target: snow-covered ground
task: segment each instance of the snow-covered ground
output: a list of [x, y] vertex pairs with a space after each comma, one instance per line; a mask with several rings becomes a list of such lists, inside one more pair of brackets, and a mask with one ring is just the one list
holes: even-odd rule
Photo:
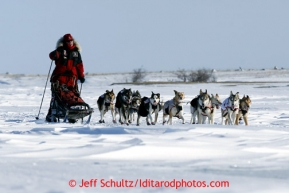
[[[130, 81], [130, 74], [106, 74], [98, 75], [88, 74], [85, 82], [82, 87], [82, 98], [95, 109], [90, 125], [62, 123], [55, 123], [49, 124], [43, 121], [48, 108], [50, 97], [49, 84], [47, 88], [39, 120], [36, 120], [46, 80], [46, 75], [0, 75], [0, 192], [6, 193], [13, 192], [29, 193], [33, 192], [44, 193], [89, 192], [214, 192], [222, 193], [247, 192], [255, 193], [289, 192], [289, 75], [288, 70], [253, 70], [249, 71], [216, 71], [217, 80], [223, 83], [178, 84], [110, 85], [114, 83]], [[165, 101], [173, 98], [175, 90], [185, 92], [186, 97], [185, 101], [189, 101], [198, 94], [200, 89], [207, 89], [209, 93], [219, 94], [222, 100], [229, 96], [230, 91], [240, 92], [241, 97], [245, 94], [250, 96], [252, 103], [249, 116], [249, 126], [225, 126], [221, 125], [220, 111], [217, 111], [214, 125], [189, 125], [190, 117], [189, 105], [184, 104], [185, 125], [175, 118], [172, 125], [162, 125], [162, 115], [160, 115], [157, 125], [147, 126], [143, 117], [140, 126], [136, 126], [135, 122], [128, 126], [117, 124], [113, 124], [110, 113], [105, 115], [106, 124], [98, 124], [99, 114], [96, 103], [97, 98], [107, 90], [113, 89], [116, 94], [124, 87], [139, 90], [142, 96], [150, 96], [151, 91], [161, 94], [161, 98]], [[173, 81], [177, 79], [169, 72], [153, 72], [148, 74], [145, 81]], [[127, 187], [110, 187], [112, 181]], [[224, 187], [214, 188], [209, 186], [217, 186], [222, 182]], [[90, 187], [80, 187], [83, 181], [87, 181], [85, 185]], [[180, 185], [191, 187], [175, 187]], [[208, 186], [201, 187], [204, 183]], [[272, 83], [261, 83], [265, 81]]]

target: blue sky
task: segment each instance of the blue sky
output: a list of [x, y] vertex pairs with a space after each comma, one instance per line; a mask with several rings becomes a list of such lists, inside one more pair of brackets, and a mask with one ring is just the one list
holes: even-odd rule
[[148, 71], [209, 68], [220, 69], [236, 69], [240, 67], [247, 69], [273, 68], [275, 66], [288, 68], [289, 58], [288, 54], [289, 50], [289, 0], [283, 0], [87, 0], [83, 1], [69, 0], [52, 0], [48, 1], [40, 0], [15, 0], [1, 2], [0, 12], [1, 56], [1, 64], [0, 73], [47, 74], [50, 64], [49, 53], [55, 49], [56, 41], [66, 33], [70, 33], [78, 40], [82, 47], [82, 56], [86, 72], [93, 73], [120, 72], [128, 72], [141, 67]]

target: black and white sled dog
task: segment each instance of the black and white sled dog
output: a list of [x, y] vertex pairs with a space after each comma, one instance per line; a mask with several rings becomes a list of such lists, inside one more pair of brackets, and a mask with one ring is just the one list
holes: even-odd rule
[[111, 91], [107, 90], [106, 89], [106, 93], [105, 93], [98, 98], [97, 103], [100, 113], [100, 118], [99, 123], [104, 123], [104, 119], [103, 119], [106, 112], [108, 112], [110, 109], [112, 116], [114, 124], [115, 122], [116, 124], [115, 115], [115, 109], [114, 104], [113, 102], [115, 98], [115, 93], [114, 95], [113, 88]]
[[234, 125], [239, 112], [239, 106], [240, 102], [239, 97], [239, 92], [238, 92], [235, 94], [231, 93], [233, 92], [231, 90], [229, 98], [225, 99], [222, 104], [221, 108], [222, 124], [223, 126], [224, 122], [224, 118], [225, 120], [225, 124]]
[[185, 100], [185, 96], [184, 92], [179, 92], [175, 90], [174, 89], [175, 95], [175, 97], [174, 98], [170, 100], [165, 102], [163, 108], [163, 124], [167, 123], [166, 122], [166, 118], [169, 114], [168, 124], [172, 125], [172, 118], [174, 117], [178, 117], [176, 118], [182, 119], [182, 123], [184, 124], [183, 109], [183, 103], [182, 105], [184, 98]]
[[126, 123], [125, 124], [129, 125], [128, 121], [129, 119], [129, 108], [131, 104], [132, 98], [132, 93], [131, 89], [126, 89], [124, 88], [117, 94], [115, 107], [116, 109], [116, 114], [119, 114], [119, 122], [122, 124]]
[[133, 123], [131, 122], [135, 121], [135, 116], [137, 116], [137, 114], [139, 107], [141, 103], [141, 95], [138, 90], [132, 92], [132, 98], [131, 103], [129, 109], [129, 123]]
[[[161, 94], [152, 92], [151, 96], [150, 98], [146, 97], [144, 97], [141, 99], [141, 103], [138, 111], [137, 126], [139, 126], [139, 123], [140, 117], [146, 117], [147, 126], [148, 125], [155, 125], [157, 122], [158, 117], [158, 113], [162, 110], [162, 105], [160, 102], [160, 95]], [[153, 112], [155, 114], [155, 118], [153, 122], [152, 117]], [[149, 121], [148, 119], [150, 119], [150, 123]]]

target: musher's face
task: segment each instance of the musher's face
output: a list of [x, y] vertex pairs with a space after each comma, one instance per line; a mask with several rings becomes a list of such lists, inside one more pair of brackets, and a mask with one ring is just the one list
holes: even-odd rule
[[73, 40], [68, 40], [70, 41], [66, 41], [66, 44], [69, 46], [73, 46]]

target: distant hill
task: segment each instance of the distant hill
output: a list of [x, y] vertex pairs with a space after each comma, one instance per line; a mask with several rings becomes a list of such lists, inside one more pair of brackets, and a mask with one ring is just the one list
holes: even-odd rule
[[[243, 70], [237, 69], [239, 70], [214, 70], [213, 74], [216, 78], [216, 82], [268, 82], [289, 82], [289, 69], [275, 69], [277, 70], [272, 69], [254, 70]], [[87, 72], [86, 77], [87, 81], [92, 81], [98, 84], [104, 85], [111, 84], [127, 84], [131, 83], [133, 72], [121, 73], [91, 73]], [[153, 84], [160, 83], [158, 84], [171, 83], [185, 83], [180, 79], [178, 79], [174, 71], [159, 71], [157, 72], [146, 72], [146, 76], [141, 83], [149, 84]], [[31, 74], [0, 74], [0, 80], [2, 84], [7, 82], [2, 78], [13, 78], [30, 77], [47, 78], [47, 75]]]

